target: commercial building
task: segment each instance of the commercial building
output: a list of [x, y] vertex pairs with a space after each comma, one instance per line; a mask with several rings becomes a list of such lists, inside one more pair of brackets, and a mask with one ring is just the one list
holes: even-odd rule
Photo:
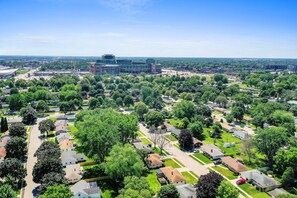
[[120, 73], [137, 74], [143, 73], [152, 74], [156, 74], [161, 73], [161, 65], [157, 63], [156, 63], [155, 59], [150, 58], [145, 61], [135, 61], [127, 59], [116, 59], [115, 55], [109, 54], [105, 54], [107, 55], [103, 55], [101, 59], [97, 60], [95, 64], [91, 65], [90, 70], [90, 72], [96, 75], [102, 75], [106, 74], [113, 75], [119, 75]]
[[0, 79], [4, 79], [11, 78], [15, 76], [16, 76], [16, 71], [19, 69], [3, 69], [5, 70], [0, 70]]

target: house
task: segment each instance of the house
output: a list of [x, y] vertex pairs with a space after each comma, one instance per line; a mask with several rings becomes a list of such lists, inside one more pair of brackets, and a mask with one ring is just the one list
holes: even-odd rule
[[133, 144], [135, 148], [139, 150], [143, 150], [147, 152], [148, 153], [153, 153], [153, 152], [152, 148], [148, 145], [147, 145], [142, 142], [134, 142]]
[[214, 107], [213, 110], [217, 111], [224, 114], [231, 114], [231, 111], [224, 108], [216, 107]]
[[15, 117], [13, 118], [7, 118], [7, 122], [9, 125], [13, 123], [21, 123], [22, 122], [22, 118], [20, 117]]
[[65, 174], [65, 178], [69, 181], [67, 182], [73, 183], [78, 181], [81, 180], [83, 171], [80, 165], [78, 164], [75, 164], [71, 165], [67, 165], [65, 169], [64, 167]]
[[62, 126], [67, 126], [68, 125], [68, 121], [66, 120], [57, 120], [55, 123], [55, 127]]
[[243, 116], [243, 118], [244, 120], [249, 122], [253, 120], [254, 119], [249, 116]]
[[174, 169], [170, 166], [168, 167], [166, 167], [160, 168], [161, 173], [162, 172], [169, 183], [177, 185], [184, 184], [186, 183], [186, 180], [178, 170]]
[[258, 170], [254, 169], [252, 170], [250, 170], [243, 172], [240, 174], [242, 178], [246, 179], [246, 181], [253, 184], [254, 185], [261, 191], [267, 192], [268, 191], [273, 190], [281, 185], [280, 184], [280, 183], [275, 180], [274, 179], [269, 177], [263, 173]]
[[176, 137], [177, 138], [180, 136], [181, 130], [174, 127], [173, 126], [170, 130], [172, 135]]
[[236, 130], [235, 132], [234, 130], [233, 136], [238, 138], [242, 140], [251, 139], [251, 135], [244, 131], [240, 130]]
[[67, 124], [66, 126], [64, 125], [58, 125], [57, 127], [56, 125], [55, 134], [58, 135], [59, 135], [63, 133], [67, 133]]
[[148, 167], [150, 169], [158, 168], [163, 166], [163, 163], [159, 154], [155, 154], [155, 153], [153, 154], [149, 154], [147, 158], [145, 160]]
[[234, 127], [225, 122], [221, 123], [220, 121], [220, 123], [222, 127], [222, 129], [223, 129], [230, 133], [234, 132]]
[[196, 190], [194, 186], [190, 184], [183, 184], [185, 185], [180, 185], [176, 186], [177, 189], [180, 195], [180, 197], [185, 198], [196, 198]]
[[245, 171], [249, 170], [247, 169], [249, 168], [245, 166], [245, 165], [240, 162], [229, 156], [225, 156], [227, 157], [222, 157], [221, 160], [223, 165], [225, 166], [230, 170], [235, 173], [239, 173]]
[[214, 160], [221, 159], [219, 158], [224, 157], [224, 153], [216, 146], [212, 144], [208, 144], [210, 145], [205, 145], [201, 146], [201, 149], [200, 149], [203, 153], [203, 154], [208, 156], [210, 158]]
[[0, 159], [4, 159], [6, 156], [6, 149], [4, 147], [0, 147]]
[[72, 142], [69, 140], [63, 140], [59, 145], [59, 146], [62, 152], [63, 151], [69, 151], [73, 150], [74, 147]]
[[290, 194], [288, 192], [283, 189], [282, 189], [277, 188], [273, 190], [268, 192], [269, 195], [273, 198], [275, 198], [275, 196], [283, 194], [283, 195], [286, 194]]
[[193, 146], [196, 148], [198, 148], [202, 146], [203, 144], [204, 143], [196, 138], [193, 138]]
[[63, 166], [65, 166], [75, 164], [78, 162], [81, 162], [86, 160], [86, 156], [85, 158], [84, 154], [76, 154], [76, 152], [72, 151], [63, 151], [61, 154], [61, 159]]
[[70, 140], [71, 138], [70, 134], [68, 133], [63, 133], [59, 135], [58, 134], [57, 139], [58, 143], [60, 143], [64, 140]]
[[160, 169], [157, 169], [156, 172], [157, 179], [161, 185], [164, 185], [168, 183], [166, 179], [165, 180], [165, 175], [163, 173]]
[[5, 147], [7, 143], [11, 138], [12, 137], [8, 134], [5, 134], [1, 136], [0, 139], [0, 147]]
[[101, 191], [99, 187], [97, 187], [97, 183], [96, 182], [88, 183], [84, 180], [81, 180], [73, 185], [70, 189], [71, 191], [74, 195], [72, 198], [100, 198], [101, 196]]

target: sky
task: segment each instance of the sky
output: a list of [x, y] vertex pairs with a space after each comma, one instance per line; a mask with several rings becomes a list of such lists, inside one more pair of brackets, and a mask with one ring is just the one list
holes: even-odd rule
[[62, 56], [100, 56], [106, 53], [111, 53], [117, 56], [174, 57], [226, 57], [249, 58], [297, 58], [297, 1], [293, 0], [0, 0], [0, 55], [39, 55]]

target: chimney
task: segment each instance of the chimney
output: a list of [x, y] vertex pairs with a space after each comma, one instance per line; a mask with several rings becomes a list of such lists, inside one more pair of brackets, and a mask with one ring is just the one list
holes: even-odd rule
[[213, 153], [213, 149], [211, 149], [211, 153]]
[[173, 172], [172, 170], [172, 174], [173, 176]]

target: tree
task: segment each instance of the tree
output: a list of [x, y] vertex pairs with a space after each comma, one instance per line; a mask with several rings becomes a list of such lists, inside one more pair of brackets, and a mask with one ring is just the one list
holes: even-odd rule
[[14, 137], [9, 140], [8, 141], [5, 147], [6, 153], [6, 157], [4, 158], [16, 158], [20, 160], [24, 159], [27, 153], [27, 144], [25, 139], [21, 137], [16, 137], [18, 136]]
[[18, 111], [23, 107], [25, 106], [25, 99], [23, 95], [21, 94], [12, 94], [14, 95], [10, 95], [8, 99], [9, 103], [9, 107], [11, 111], [12, 110]]
[[152, 112], [148, 112], [145, 117], [145, 122], [150, 126], [158, 127], [159, 126], [164, 122], [164, 118], [162, 114], [163, 113], [161, 113], [157, 111], [150, 111]]
[[182, 118], [180, 119], [187, 117], [189, 119], [191, 119], [194, 115], [196, 110], [194, 104], [191, 102], [184, 100], [182, 101], [175, 106], [173, 110], [173, 114], [178, 118]]
[[115, 101], [117, 105], [118, 106], [122, 106], [123, 105], [123, 101], [121, 97], [120, 97], [115, 100]]
[[226, 106], [228, 102], [227, 98], [223, 96], [219, 96], [215, 99], [215, 103], [219, 104], [221, 108], [222, 107], [226, 107]]
[[42, 177], [41, 181], [41, 185], [39, 187], [39, 193], [42, 194], [44, 193], [49, 186], [52, 186], [58, 184], [66, 184], [67, 182], [65, 177], [63, 173], [50, 172]]
[[60, 102], [59, 106], [60, 110], [61, 111], [65, 114], [70, 111], [72, 110], [70, 110], [71, 108], [69, 102]]
[[101, 104], [100, 104], [98, 99], [96, 98], [91, 98], [89, 102], [89, 109], [94, 109], [100, 107]]
[[217, 173], [213, 172], [211, 172], [209, 173], [201, 176], [196, 186], [196, 194], [197, 198], [215, 198], [217, 193], [217, 191], [221, 183], [224, 179], [222, 176]]
[[10, 177], [11, 178], [16, 182], [18, 187], [21, 187], [22, 182], [23, 182], [26, 175], [26, 172], [23, 165], [20, 160], [13, 158], [8, 158], [10, 159], [5, 159], [0, 165], [0, 177], [5, 180]]
[[33, 174], [33, 181], [36, 183], [40, 183], [43, 177], [47, 174], [52, 172], [64, 174], [63, 166], [60, 159], [52, 158], [49, 157], [42, 160], [37, 161], [37, 162], [34, 166], [32, 176]]
[[272, 127], [270, 128], [260, 129], [254, 137], [254, 144], [260, 153], [265, 154], [268, 161], [268, 165], [271, 167], [273, 164], [273, 158], [280, 147], [284, 146], [286, 143], [288, 139], [286, 129], [285, 129], [281, 127]]
[[178, 191], [177, 190], [176, 186], [172, 184], [170, 184], [168, 185], [162, 186], [160, 190], [157, 195], [157, 198], [180, 198], [180, 195]]
[[141, 176], [143, 169], [144, 164], [137, 152], [131, 145], [127, 144], [123, 146], [117, 145], [113, 146], [108, 157], [107, 156], [103, 165], [105, 173], [111, 177], [112, 178], [117, 180], [121, 180], [125, 178], [123, 177], [130, 176]]
[[31, 107], [29, 107], [24, 111], [23, 118], [22, 122], [27, 125], [29, 125], [34, 124], [37, 120], [37, 114], [35, 110]]
[[181, 130], [181, 133], [180, 133], [178, 141], [179, 141], [179, 145], [184, 149], [186, 150], [190, 150], [193, 149], [193, 137], [190, 131], [185, 129]]
[[148, 111], [148, 107], [142, 102], [140, 102], [136, 104], [135, 107], [135, 111], [138, 115], [141, 121], [142, 119], [143, 121], [144, 116], [143, 118], [144, 114], [146, 114]]
[[252, 139], [248, 139], [246, 140], [242, 140], [241, 149], [242, 154], [248, 157], [249, 161], [250, 165], [251, 164], [251, 160], [254, 156], [253, 148], [254, 148], [253, 140]]
[[[124, 178], [124, 183], [123, 181], [124, 187], [124, 188], [120, 190], [120, 195], [117, 197], [119, 198], [131, 197], [139, 198], [137, 197], [147, 198], [151, 198], [152, 196], [152, 191], [150, 188], [148, 181], [143, 177], [128, 176]], [[135, 195], [137, 196], [134, 196]]]
[[50, 119], [45, 119], [47, 120], [41, 120], [43, 121], [39, 122], [39, 124], [38, 128], [42, 134], [46, 133], [48, 136], [48, 132], [55, 130], [55, 126], [54, 122]]
[[293, 114], [291, 112], [281, 111], [283, 110], [278, 110], [274, 112], [269, 118], [270, 123], [276, 126], [280, 126], [286, 128], [289, 134], [290, 135], [294, 135], [295, 130], [296, 132], [295, 126], [295, 122]]
[[51, 157], [49, 158], [59, 159], [61, 155], [61, 152], [59, 147], [56, 143], [48, 141], [44, 141], [46, 142], [42, 142], [42, 143], [36, 151], [34, 155], [35, 156], [37, 156], [37, 160], [42, 160], [46, 158]]
[[74, 195], [73, 194], [70, 190], [68, 186], [62, 185], [55, 185], [51, 186], [47, 187], [47, 188], [44, 194], [39, 196], [41, 198], [70, 198]]
[[279, 149], [274, 157], [274, 164], [273, 168], [274, 172], [278, 174], [278, 175], [282, 175], [288, 167], [290, 167], [294, 168], [294, 171], [296, 175], [297, 173], [297, 166], [296, 168], [297, 160], [297, 148], [292, 147], [288, 150], [283, 149]]
[[39, 102], [38, 100], [38, 103], [36, 107], [36, 110], [39, 112], [43, 113], [49, 111], [49, 108], [47, 104], [44, 100], [40, 100]]
[[227, 122], [230, 123], [232, 123], [234, 119], [233, 115], [231, 114], [230, 114], [225, 117]]
[[191, 132], [193, 136], [194, 137], [201, 140], [203, 136], [203, 124], [200, 122], [199, 121], [189, 124], [189, 126], [188, 127]]
[[262, 129], [265, 122], [265, 120], [263, 116], [255, 116], [252, 121], [253, 122], [251, 123], [257, 127], [261, 127]]
[[19, 123], [14, 123], [10, 125], [9, 130], [11, 136], [25, 137], [24, 136], [26, 135], [26, 131], [27, 131], [24, 125], [25, 124]]
[[1, 132], [3, 133], [7, 131], [8, 129], [8, 127], [7, 118], [3, 117], [1, 117]]
[[234, 106], [231, 111], [231, 113], [235, 119], [241, 121], [243, 118], [244, 113], [244, 109], [243, 108], [238, 106]]
[[125, 106], [133, 106], [134, 104], [133, 98], [131, 96], [127, 95], [124, 99], [124, 101], [123, 101]]
[[281, 181], [282, 185], [287, 188], [290, 187], [294, 186], [295, 183], [296, 173], [295, 173], [293, 168], [292, 167], [288, 167], [284, 172], [282, 176]]
[[239, 191], [230, 183], [227, 181], [225, 180], [221, 182], [220, 187], [219, 185], [217, 192], [217, 196], [215, 197], [220, 198], [238, 198], [239, 196]]
[[17, 198], [17, 194], [12, 188], [10, 185], [4, 184], [5, 185], [0, 185], [0, 197], [3, 198]]

